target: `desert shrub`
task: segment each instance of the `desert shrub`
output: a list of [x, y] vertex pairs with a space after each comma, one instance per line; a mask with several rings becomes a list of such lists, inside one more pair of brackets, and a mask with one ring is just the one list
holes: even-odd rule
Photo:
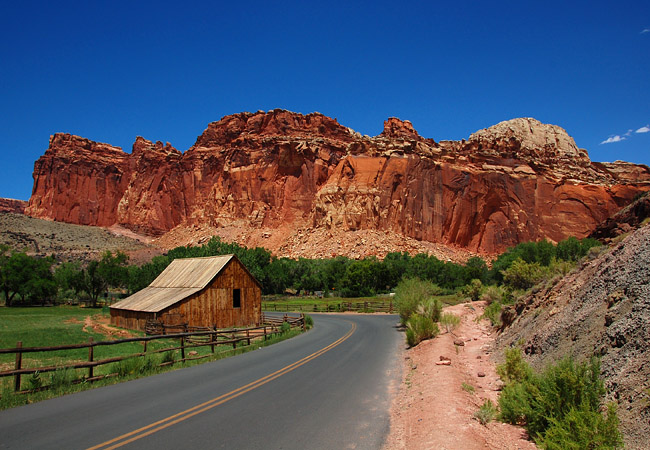
[[424, 303], [434, 296], [439, 294], [441, 290], [438, 286], [428, 281], [424, 281], [417, 278], [409, 278], [401, 281], [396, 287], [394, 301], [399, 314], [401, 323], [405, 325], [410, 316], [417, 310], [418, 306]]
[[480, 317], [480, 319], [486, 319], [491, 322], [492, 326], [501, 326], [501, 313], [504, 306], [498, 301], [489, 304], [485, 309], [483, 313]]
[[304, 317], [305, 323], [305, 325], [307, 329], [311, 329], [313, 326], [313, 318], [309, 315], [306, 314]]
[[544, 269], [540, 264], [535, 262], [531, 263], [527, 263], [522, 259], [518, 257], [510, 266], [510, 267], [502, 272], [504, 284], [512, 289], [521, 289], [525, 290], [530, 288], [545, 278], [547, 270]]
[[475, 412], [474, 416], [483, 426], [495, 419], [497, 415], [497, 408], [491, 400], [487, 399], [479, 408], [479, 410]]
[[484, 289], [480, 299], [484, 301], [489, 305], [495, 302], [503, 302], [505, 295], [504, 289], [501, 286], [488, 286]]
[[439, 332], [438, 326], [430, 317], [414, 314], [407, 320], [406, 327], [406, 337], [407, 343], [411, 348], [424, 340], [435, 337]]
[[437, 322], [440, 320], [442, 309], [442, 304], [439, 300], [434, 298], [426, 300], [419, 305], [416, 309], [416, 313], [422, 316], [429, 317], [433, 322]]
[[544, 449], [553, 450], [612, 449], [622, 448], [623, 444], [618, 427], [619, 423], [614, 403], [609, 403], [607, 407], [607, 413], [605, 417], [597, 410], [572, 408], [561, 420], [550, 418], [550, 425], [539, 442]]
[[473, 301], [478, 301], [482, 293], [483, 287], [482, 281], [478, 279], [474, 279], [462, 289], [462, 293]]
[[[549, 366], [541, 373], [535, 375], [530, 367], [523, 359], [518, 348], [506, 351], [506, 363], [497, 367], [497, 372], [507, 383], [499, 397], [500, 419], [510, 423], [523, 423], [531, 437], [546, 448], [617, 448], [621, 438], [618, 429], [618, 420], [614, 407], [609, 405], [606, 418], [598, 409], [605, 392], [604, 384], [600, 377], [600, 363], [597, 358], [578, 364], [568, 357], [561, 360], [558, 364]], [[564, 441], [570, 433], [569, 444]]]
[[513, 347], [505, 350], [505, 363], [497, 365], [496, 372], [505, 383], [522, 382], [528, 379], [532, 376], [532, 370], [527, 362], [523, 358], [521, 351], [518, 347]]
[[451, 313], [442, 313], [439, 322], [445, 329], [448, 333], [452, 331], [459, 325], [461, 320], [459, 316]]
[[289, 323], [287, 322], [283, 322], [280, 328], [280, 332], [284, 334], [288, 333], [290, 331], [291, 327]]

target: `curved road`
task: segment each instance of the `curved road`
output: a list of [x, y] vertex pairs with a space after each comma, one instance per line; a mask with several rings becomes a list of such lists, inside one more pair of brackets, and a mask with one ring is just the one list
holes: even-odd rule
[[390, 384], [399, 380], [399, 351], [403, 338], [396, 329], [397, 315], [314, 315], [315, 328], [295, 338], [238, 356], [120, 384], [104, 387], [0, 412], [0, 449], [156, 449], [179, 448], [271, 449], [337, 448], [380, 449], [389, 429]]

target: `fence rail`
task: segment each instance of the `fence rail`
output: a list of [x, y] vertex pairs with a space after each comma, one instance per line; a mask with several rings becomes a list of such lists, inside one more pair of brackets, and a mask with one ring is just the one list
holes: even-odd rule
[[395, 312], [394, 306], [392, 300], [387, 302], [381, 301], [359, 302], [324, 302], [311, 304], [284, 302], [274, 302], [272, 301], [262, 302], [262, 308], [267, 311], [290, 312], [343, 312], [347, 311], [366, 312], [380, 312], [391, 313]]
[[[204, 327], [184, 327], [186, 331], [178, 333], [129, 338], [110, 341], [93, 341], [92, 337], [87, 343], [45, 347], [23, 347], [21, 341], [17, 342], [16, 347], [12, 348], [0, 349], [0, 354], [16, 354], [14, 369], [10, 370], [0, 371], [0, 378], [14, 376], [14, 391], [21, 392], [21, 375], [52, 372], [57, 370], [76, 369], [88, 369], [88, 374], [83, 381], [94, 381], [108, 377], [117, 375], [117, 373], [95, 376], [94, 368], [102, 365], [119, 362], [128, 359], [147, 356], [153, 354], [181, 350], [181, 359], [164, 362], [158, 365], [163, 366], [175, 363], [206, 358], [215, 353], [215, 346], [222, 345], [232, 345], [235, 350], [239, 342], [246, 341], [249, 346], [252, 340], [257, 339], [267, 340], [271, 336], [280, 333], [283, 322], [288, 323], [290, 328], [296, 328], [305, 329], [305, 319], [303, 313], [298, 317], [291, 317], [286, 315], [279, 317], [263, 315], [261, 325], [252, 327], [221, 329]], [[88, 347], [88, 361], [73, 362], [62, 365], [22, 368], [23, 354], [27, 353], [77, 350]], [[94, 348], [102, 346], [110, 346], [134, 342], [140, 342], [143, 346], [142, 352], [134, 353], [128, 355], [111, 357], [99, 360], [94, 360]], [[179, 340], [179, 345], [148, 351], [147, 346], [148, 342], [162, 339], [170, 340]], [[186, 349], [211, 346], [211, 354], [195, 356], [191, 355], [186, 356]], [[166, 326], [168, 330], [179, 326]]]

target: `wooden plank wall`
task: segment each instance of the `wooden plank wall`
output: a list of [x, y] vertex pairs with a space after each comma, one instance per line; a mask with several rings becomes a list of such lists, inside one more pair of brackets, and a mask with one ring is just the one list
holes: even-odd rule
[[[174, 317], [174, 322], [178, 321], [179, 314], [190, 326], [205, 326], [223, 328], [238, 326], [255, 325], [261, 323], [261, 290], [259, 286], [244, 268], [237, 260], [232, 260], [211, 283], [206, 289], [162, 311], [160, 315], [165, 323], [172, 321], [165, 319]], [[241, 290], [241, 308], [233, 308], [233, 291], [236, 287]]]
[[154, 313], [124, 310], [114, 310], [112, 308], [110, 312], [111, 316], [111, 325], [118, 326], [118, 327], [136, 330], [144, 330], [146, 321], [154, 318]]

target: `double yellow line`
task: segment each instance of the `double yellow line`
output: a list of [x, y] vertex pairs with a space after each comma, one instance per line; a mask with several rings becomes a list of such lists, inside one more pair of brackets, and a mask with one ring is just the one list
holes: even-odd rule
[[268, 375], [232, 391], [188, 409], [148, 425], [89, 448], [86, 450], [110, 450], [118, 448], [169, 427], [222, 404], [261, 386], [287, 373], [292, 371], [327, 352], [340, 344], [349, 338], [356, 331], [356, 324], [351, 323], [351, 328], [345, 335], [327, 346], [291, 364]]

